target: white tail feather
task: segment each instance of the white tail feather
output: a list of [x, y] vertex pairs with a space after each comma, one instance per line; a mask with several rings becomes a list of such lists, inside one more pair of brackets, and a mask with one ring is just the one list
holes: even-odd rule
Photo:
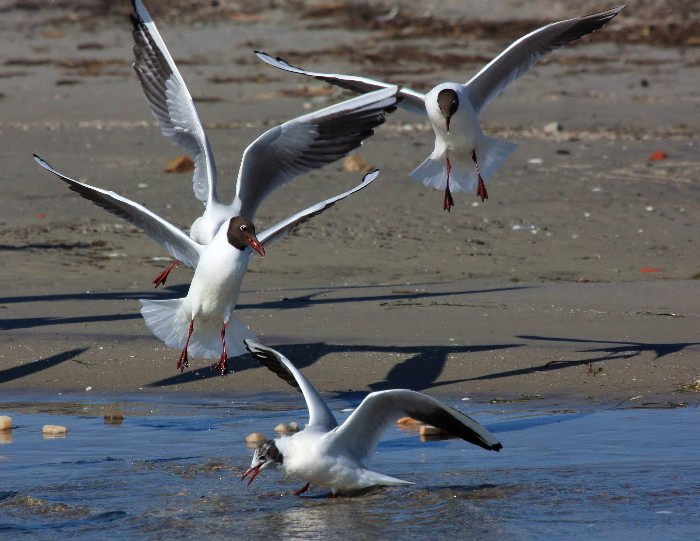
[[147, 325], [155, 335], [170, 347], [179, 349], [183, 348], [186, 341], [190, 320], [183, 307], [184, 297], [179, 299], [157, 300], [150, 300], [140, 299], [142, 306], [141, 313]]
[[[476, 149], [477, 158], [483, 180], [487, 182], [492, 175], [515, 149], [517, 145], [509, 142], [488, 137], [482, 135]], [[478, 185], [478, 179], [476, 171], [471, 155], [458, 155], [450, 153], [451, 170], [450, 175], [450, 191], [455, 192], [470, 192], [475, 191]], [[446, 161], [444, 153], [434, 153], [429, 157], [411, 173], [411, 177], [431, 188], [443, 190], [446, 186], [447, 174]]]
[[[170, 347], [181, 350], [186, 343], [191, 319], [191, 314], [184, 304], [185, 298], [164, 300], [140, 300], [142, 306], [141, 313], [147, 325], [155, 335]], [[188, 352], [191, 356], [212, 359], [219, 358], [222, 349], [220, 333], [222, 321], [209, 321], [196, 318], [194, 324], [194, 330], [188, 346]], [[229, 316], [226, 332], [227, 355], [232, 358], [247, 353], [242, 340], [249, 338], [257, 339], [253, 332], [232, 313]]]
[[248, 353], [243, 341], [246, 339], [258, 340], [255, 334], [241, 321], [231, 312], [227, 326], [226, 335], [227, 355], [231, 357], [236, 357]]

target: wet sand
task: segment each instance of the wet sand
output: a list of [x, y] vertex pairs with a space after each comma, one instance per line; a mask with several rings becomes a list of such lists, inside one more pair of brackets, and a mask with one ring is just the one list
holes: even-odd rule
[[[442, 194], [426, 190], [407, 175], [433, 148], [427, 123], [398, 111], [358, 153], [383, 174], [372, 187], [318, 217], [270, 249], [264, 260], [252, 262], [241, 297], [240, 315], [263, 340], [287, 353], [324, 392], [400, 387], [501, 399], [526, 396], [688, 401], [698, 395], [679, 391], [700, 379], [698, 248], [698, 81], [700, 66], [692, 32], [663, 39], [660, 20], [644, 39], [645, 5], [633, 5], [594, 38], [555, 52], [490, 105], [481, 122], [487, 133], [519, 144], [519, 148], [489, 183], [490, 199], [482, 204], [471, 194], [458, 194], [452, 213], [442, 212]], [[66, 173], [134, 199], [185, 228], [202, 209], [191, 193], [191, 174], [163, 174], [164, 163], [182, 153], [159, 134], [132, 71], [129, 24], [117, 14], [56, 8], [39, 12], [7, 7], [0, 24], [4, 47], [0, 57], [0, 155], [4, 168], [0, 220], [0, 322], [4, 346], [0, 354], [0, 389], [180, 390], [206, 393], [281, 390], [284, 384], [246, 358], [231, 361], [237, 372], [221, 380], [198, 358], [182, 376], [174, 370], [177, 353], [154, 339], [138, 315], [138, 297], [184, 295], [192, 271], [176, 269], [165, 291], [151, 291], [149, 282], [167, 265], [167, 254], [131, 226], [83, 200], [31, 161], [35, 151]], [[355, 12], [317, 2], [317, 13], [290, 3], [271, 9], [237, 13], [195, 11], [190, 19], [163, 7], [159, 28], [195, 98], [218, 162], [221, 195], [230, 199], [240, 155], [251, 140], [269, 126], [341, 99], [345, 94], [265, 66], [249, 54], [252, 49], [267, 50], [308, 68], [370, 75], [425, 89], [438, 80], [465, 80], [514, 38], [545, 21], [537, 4], [512, 10], [509, 2], [494, 2], [455, 21], [406, 19], [411, 3], [390, 22], [382, 22], [375, 4], [356, 3]], [[263, 227], [356, 183], [362, 175], [334, 164], [272, 194], [256, 220]], [[502, 22], [484, 34], [474, 19]], [[553, 19], [579, 15], [570, 8], [559, 8]], [[666, 160], [650, 161], [654, 151], [666, 152]], [[544, 130], [550, 122], [560, 122], [561, 131]], [[590, 1], [592, 9], [609, 6]]]

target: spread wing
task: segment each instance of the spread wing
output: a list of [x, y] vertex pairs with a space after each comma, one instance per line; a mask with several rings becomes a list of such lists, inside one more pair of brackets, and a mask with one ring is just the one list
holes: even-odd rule
[[[335, 86], [360, 93], [365, 93], [393, 86], [388, 83], [363, 77], [339, 74], [313, 72], [290, 64], [280, 57], [273, 57], [265, 52], [256, 51], [255, 54], [264, 62], [279, 69], [315, 78]], [[406, 87], [400, 87], [397, 94], [402, 100], [399, 107], [413, 113], [427, 115], [424, 102], [425, 95], [421, 93]]]
[[216, 167], [208, 140], [187, 87], [177, 68], [150, 15], [140, 0], [132, 0], [135, 14], [131, 14], [134, 42], [133, 50], [135, 61], [133, 65], [153, 114], [161, 129], [163, 135], [170, 138], [192, 156], [195, 166], [193, 177], [193, 188], [196, 198], [208, 205], [212, 200], [218, 201], [216, 191]]
[[244, 343], [249, 352], [265, 367], [303, 394], [309, 413], [309, 421], [308, 426], [319, 426], [328, 431], [338, 426], [335, 418], [323, 399], [315, 388], [291, 362], [291, 361], [275, 350], [251, 339], [245, 339]]
[[471, 103], [478, 114], [489, 102], [496, 97], [512, 82], [527, 72], [543, 56], [602, 27], [619, 13], [625, 7], [624, 5], [609, 10], [578, 18], [553, 23], [537, 29], [514, 42], [466, 83]]
[[290, 232], [298, 226], [331, 207], [337, 202], [358, 191], [363, 189], [373, 182], [379, 174], [379, 170], [375, 170], [365, 175], [361, 183], [352, 189], [348, 191], [318, 203], [265, 230], [257, 236], [260, 243], [265, 247], [274, 241], [277, 240]]
[[72, 179], [58, 172], [46, 161], [34, 154], [35, 161], [42, 167], [55, 175], [68, 184], [70, 189], [111, 213], [122, 218], [143, 230], [149, 237], [165, 248], [172, 257], [179, 260], [193, 268], [197, 266], [202, 246], [195, 242], [185, 233], [180, 229], [139, 204], [112, 192], [91, 186]]
[[375, 447], [381, 435], [388, 426], [398, 418], [406, 415], [444, 430], [471, 443], [488, 450], [499, 451], [502, 447], [499, 441], [487, 430], [477, 422], [466, 415], [425, 394], [405, 389], [398, 389], [370, 393], [339, 428], [326, 436], [333, 440], [332, 445], [347, 451], [359, 460], [367, 456]]
[[384, 122], [386, 113], [394, 111], [397, 102], [395, 86], [363, 95], [286, 122], [267, 131], [252, 143], [244, 152], [237, 183], [236, 196], [232, 205], [245, 217], [252, 220], [259, 205], [267, 194], [298, 176], [331, 163], [345, 156], [373, 134], [375, 128]]

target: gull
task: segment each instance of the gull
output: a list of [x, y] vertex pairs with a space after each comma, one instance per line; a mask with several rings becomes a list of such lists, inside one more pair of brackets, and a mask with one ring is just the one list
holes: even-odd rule
[[409, 485], [413, 483], [376, 472], [365, 467], [363, 461], [374, 449], [381, 435], [390, 424], [399, 417], [405, 415], [440, 428], [473, 444], [488, 450], [499, 451], [503, 446], [488, 430], [466, 415], [425, 394], [405, 389], [396, 389], [370, 393], [340, 427], [317, 390], [286, 357], [273, 349], [247, 338], [244, 345], [259, 362], [303, 394], [309, 413], [309, 421], [304, 430], [294, 434], [265, 442], [255, 453], [250, 467], [244, 472], [241, 481], [251, 474], [248, 486], [261, 471], [271, 466], [279, 467], [285, 475], [307, 481], [306, 485], [293, 493], [299, 495], [306, 491], [312, 483], [329, 488], [333, 494], [352, 492], [376, 486]]
[[[212, 241], [223, 223], [236, 216], [242, 216], [253, 222], [256, 211], [264, 198], [277, 188], [286, 184], [298, 176], [325, 166], [345, 156], [374, 133], [373, 129], [385, 122], [385, 114], [395, 110], [397, 87], [390, 87], [301, 116], [269, 129], [250, 144], [243, 154], [237, 179], [234, 200], [229, 204], [222, 203], [217, 194], [217, 171], [211, 147], [189, 91], [151, 17], [141, 0], [134, 0], [131, 17], [134, 41], [133, 51], [135, 59], [133, 66], [152, 112], [163, 134], [190, 154], [194, 162], [193, 187], [195, 197], [205, 205], [204, 213], [194, 221], [189, 232], [190, 238], [201, 245]], [[156, 287], [165, 282], [171, 270], [178, 264], [178, 259], [153, 281]]]
[[223, 377], [228, 371], [227, 358], [245, 354], [242, 342], [243, 338], [255, 338], [250, 329], [233, 314], [246, 270], [253, 250], [263, 257], [269, 244], [285, 235], [302, 223], [332, 207], [335, 203], [368, 186], [378, 176], [379, 170], [366, 174], [360, 184], [348, 191], [320, 202], [282, 221], [258, 234], [252, 221], [243, 216], [235, 216], [223, 222], [209, 244], [198, 243], [179, 228], [141, 205], [117, 194], [70, 178], [57, 171], [47, 162], [35, 154], [34, 158], [38, 164], [68, 184], [70, 189], [101, 207], [140, 228], [147, 235], [166, 249], [172, 257], [196, 269], [186, 298], [155, 300], [140, 299], [142, 316], [150, 330], [169, 347], [182, 349], [176, 365], [181, 372], [189, 364], [189, 355], [207, 358], [220, 357], [216, 367]]
[[[543, 56], [602, 27], [620, 12], [626, 5], [622, 5], [609, 10], [581, 17], [548, 24], [518, 39], [464, 84], [451, 82], [440, 83], [426, 94], [404, 87], [400, 88], [398, 94], [403, 99], [399, 106], [413, 113], [427, 115], [435, 134], [435, 145], [432, 154], [410, 173], [412, 177], [426, 186], [444, 191], [444, 210], [449, 211], [454, 204], [451, 192], [476, 190], [477, 195], [483, 201], [488, 198], [485, 183], [515, 149], [515, 144], [486, 136], [481, 129], [478, 117], [488, 104], [512, 82], [527, 72]], [[256, 51], [257, 56], [266, 63], [283, 70], [312, 77], [340, 87], [359, 92], [365, 92], [392, 86], [387, 83], [364, 77], [309, 71], [292, 65], [280, 57], [275, 58], [264, 52]]]

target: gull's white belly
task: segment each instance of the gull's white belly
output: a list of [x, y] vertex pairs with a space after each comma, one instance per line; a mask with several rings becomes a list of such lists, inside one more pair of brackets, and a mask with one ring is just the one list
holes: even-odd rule
[[221, 246], [212, 242], [201, 257], [190, 286], [186, 301], [190, 306], [193, 314], [203, 322], [213, 320], [219, 324], [226, 317], [236, 304], [242, 282], [249, 260], [249, 255], [229, 245]]

